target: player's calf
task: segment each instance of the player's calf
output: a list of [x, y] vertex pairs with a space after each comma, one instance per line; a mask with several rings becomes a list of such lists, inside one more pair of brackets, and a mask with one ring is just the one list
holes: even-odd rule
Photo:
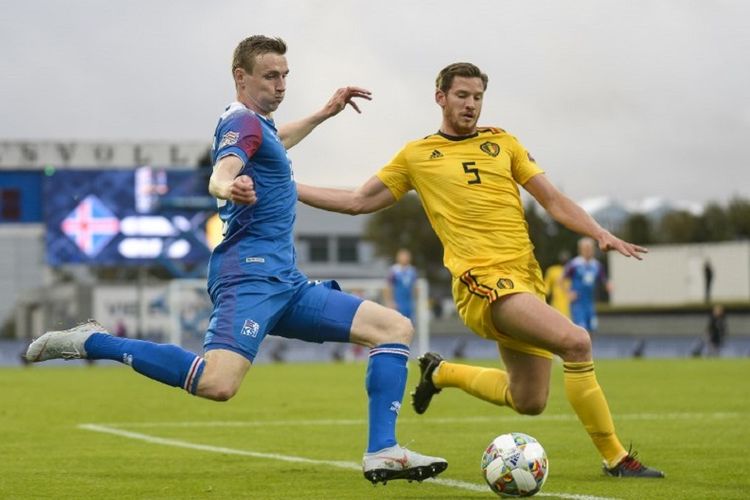
[[204, 368], [203, 358], [178, 346], [169, 344], [158, 344], [143, 340], [113, 337], [96, 320], [89, 321], [67, 330], [47, 332], [30, 345], [26, 354], [27, 359], [36, 362], [57, 358], [70, 359], [113, 360], [130, 366], [136, 371], [152, 379], [174, 387], [181, 387], [193, 395]]

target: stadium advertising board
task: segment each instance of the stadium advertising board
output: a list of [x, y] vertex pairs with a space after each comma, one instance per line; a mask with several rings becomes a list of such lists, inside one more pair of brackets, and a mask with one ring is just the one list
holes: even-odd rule
[[210, 254], [205, 235], [205, 222], [211, 211], [178, 208], [176, 201], [206, 196], [205, 179], [195, 170], [156, 169], [148, 167], [126, 170], [59, 170], [44, 178], [43, 187], [45, 211], [47, 262], [53, 266], [69, 264], [110, 265], [157, 263], [172, 259], [184, 263], [206, 262]]

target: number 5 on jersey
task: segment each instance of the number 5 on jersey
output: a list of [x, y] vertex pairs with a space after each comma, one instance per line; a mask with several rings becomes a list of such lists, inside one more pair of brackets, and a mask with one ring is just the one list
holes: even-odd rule
[[479, 171], [478, 168], [470, 168], [477, 163], [472, 161], [470, 162], [464, 162], [462, 163], [465, 174], [473, 174], [474, 178], [470, 180], [468, 180], [468, 184], [481, 184], [481, 179], [479, 175]]

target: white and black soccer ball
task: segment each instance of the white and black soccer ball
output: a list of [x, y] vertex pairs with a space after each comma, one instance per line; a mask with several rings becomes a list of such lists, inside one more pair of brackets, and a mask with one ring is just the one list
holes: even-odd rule
[[514, 432], [501, 435], [493, 439], [482, 455], [481, 467], [483, 476], [492, 491], [502, 497], [520, 497], [531, 496], [540, 491], [546, 480], [549, 469], [549, 464], [545, 451], [540, 443], [534, 438], [526, 434]]

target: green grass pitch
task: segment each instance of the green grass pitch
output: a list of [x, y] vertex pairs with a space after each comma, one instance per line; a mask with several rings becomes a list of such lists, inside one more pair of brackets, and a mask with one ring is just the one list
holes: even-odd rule
[[[207, 402], [141, 377], [125, 367], [106, 365], [63, 367], [0, 368], [0, 498], [158, 498], [253, 499], [495, 498], [483, 488], [478, 464], [484, 448], [495, 435], [512, 431], [526, 432], [540, 440], [550, 458], [550, 475], [540, 497], [579, 500], [614, 499], [737, 499], [750, 497], [750, 362], [746, 360], [604, 360], [597, 363], [597, 375], [608, 396], [621, 440], [637, 449], [644, 462], [667, 471], [665, 480], [636, 480], [603, 477], [598, 455], [563, 397], [561, 367], [555, 366], [550, 401], [543, 416], [522, 418], [506, 408], [493, 407], [456, 390], [443, 390], [425, 416], [414, 415], [406, 396], [397, 428], [400, 443], [422, 452], [446, 457], [451, 465], [438, 482], [409, 483], [398, 480], [374, 487], [362, 477], [359, 467], [366, 437], [364, 363], [261, 365], [252, 368], [238, 396], [228, 403]], [[408, 391], [414, 384], [419, 371], [412, 361]]]

